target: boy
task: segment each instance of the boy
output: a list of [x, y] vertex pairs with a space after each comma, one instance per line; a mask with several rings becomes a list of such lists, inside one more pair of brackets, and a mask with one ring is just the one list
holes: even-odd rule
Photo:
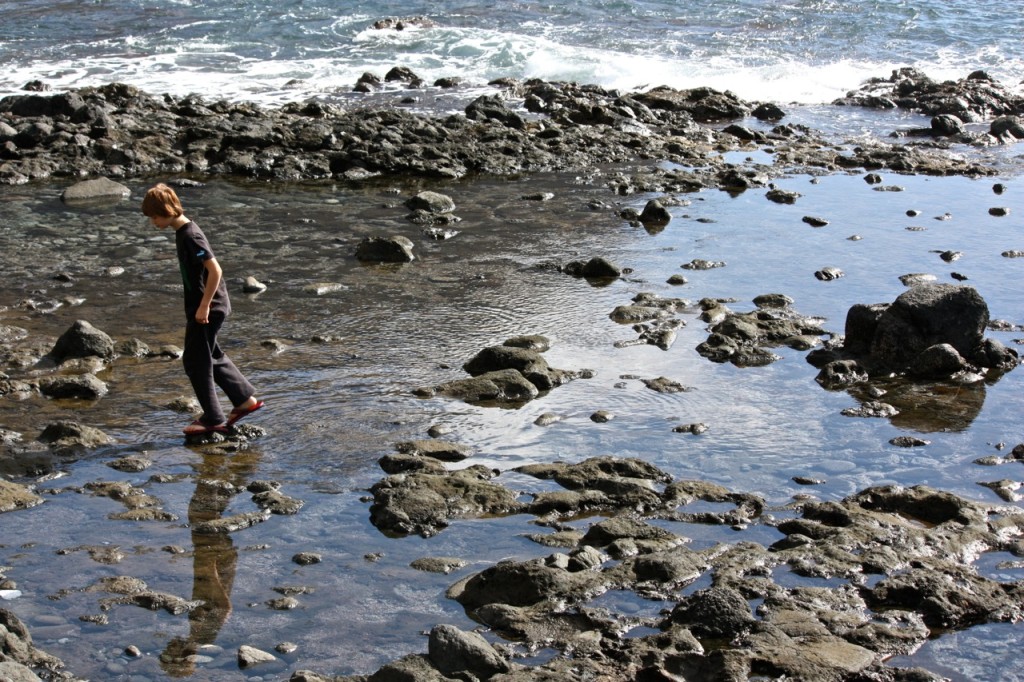
[[[187, 319], [182, 363], [204, 413], [183, 430], [187, 436], [226, 431], [238, 420], [263, 407], [264, 403], [255, 397], [255, 389], [217, 344], [217, 335], [231, 309], [222, 270], [204, 234], [196, 223], [185, 217], [180, 200], [172, 188], [162, 183], [149, 188], [142, 202], [142, 213], [159, 229], [174, 228], [179, 265], [184, 285], [184, 300]], [[234, 406], [226, 420], [214, 386], [220, 386]]]

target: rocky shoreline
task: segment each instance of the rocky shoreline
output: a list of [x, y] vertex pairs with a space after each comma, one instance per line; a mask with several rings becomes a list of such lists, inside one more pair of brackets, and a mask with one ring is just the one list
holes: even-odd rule
[[[560, 490], [513, 491], [494, 481], [500, 471], [465, 463], [473, 456], [464, 446], [437, 438], [396, 444], [397, 453], [379, 460], [385, 477], [371, 489], [370, 522], [389, 536], [441, 534], [452, 519], [514, 514], [532, 514], [539, 529], [530, 539], [554, 551], [541, 559], [501, 562], [452, 584], [447, 595], [504, 644], [494, 645], [478, 633], [438, 624], [430, 634], [427, 654], [411, 654], [366, 675], [340, 676], [303, 669], [290, 677], [297, 682], [604, 680], [787, 679], [865, 682], [941, 680], [934, 671], [888, 667], [888, 657], [911, 654], [937, 633], [987, 623], [1024, 621], [1024, 582], [1000, 582], [978, 575], [975, 562], [984, 551], [1024, 557], [1024, 515], [1010, 490], [1003, 505], [984, 505], [926, 486], [868, 488], [833, 503], [803, 498], [773, 509], [759, 496], [696, 480], [678, 480], [640, 459], [608, 457], [520, 467], [517, 474], [558, 484]], [[767, 187], [776, 173], [797, 168], [823, 173], [881, 169], [918, 174], [986, 176], [996, 171], [946, 154], [946, 144], [1012, 144], [1018, 140], [1024, 103], [979, 72], [953, 84], [937, 84], [910, 70], [868, 85], [837, 105], [915, 108], [936, 117], [924, 140], [837, 150], [812, 131], [782, 124], [782, 110], [708, 89], [621, 94], [587, 86], [536, 82], [495, 84], [498, 94], [473, 100], [464, 115], [432, 120], [394, 107], [351, 110], [310, 102], [271, 111], [249, 105], [152, 96], [118, 84], [55, 95], [36, 93], [0, 100], [0, 182], [17, 185], [57, 178], [227, 175], [276, 181], [337, 180], [358, 183], [380, 176], [410, 175], [432, 179], [584, 169], [613, 162], [670, 161], [686, 169], [650, 169], [613, 180], [618, 194]], [[844, 334], [809, 354], [824, 388], [874, 395], [874, 409], [885, 412], [883, 381], [972, 383], [992, 380], [1020, 364], [1017, 353], [983, 336], [990, 322], [985, 302], [968, 286], [923, 284], [891, 303], [851, 308]], [[31, 382], [0, 375], [0, 395], [96, 400], [108, 390], [95, 374], [126, 357], [174, 357], [176, 349], [113, 339], [83, 320], [47, 348], [11, 327], [0, 328], [7, 367], [41, 367]], [[756, 366], [773, 362], [772, 346], [809, 350], [827, 332], [777, 294], [757, 301], [755, 313], [732, 313], [721, 300], [698, 304], [710, 334], [697, 352], [711, 361]], [[463, 366], [472, 378], [414, 389], [417, 395], [519, 404], [586, 374], [551, 368], [543, 358], [549, 344], [543, 337], [519, 337], [485, 349]], [[36, 647], [26, 626], [9, 610], [0, 609], [0, 674], [15, 679], [75, 679], [62, 662]], [[5, 467], [25, 478], [35, 456], [96, 448], [108, 441], [100, 430], [73, 422], [51, 423], [30, 446], [2, 432]], [[210, 495], [224, 497], [250, 492], [258, 510], [192, 526], [199, 535], [222, 536], [303, 507], [271, 480], [224, 484]], [[656, 524], [663, 520], [742, 529], [757, 524], [776, 529], [783, 537], [769, 546], [745, 541], [692, 551], [685, 538]], [[640, 342], [669, 347], [674, 337], [671, 316], [690, 302], [644, 297], [612, 314], [636, 322]], [[135, 584], [100, 585], [114, 602], [187, 614], [201, 605]], [[614, 589], [666, 604], [660, 616], [626, 617], [587, 604], [593, 597]], [[89, 492], [124, 502], [126, 519], [157, 518], [166, 512], [139, 489], [102, 485]], [[215, 454], [235, 453], [263, 435], [256, 426], [194, 440], [194, 446]], [[22, 513], [43, 501], [30, 483], [0, 480], [0, 512]], [[721, 160], [723, 151], [769, 147], [776, 155], [775, 168], [738, 168]], [[600, 280], [621, 275], [615, 264], [591, 260], [567, 265], [566, 274]], [[839, 581], [839, 587], [789, 587], [777, 579], [781, 570], [806, 578]], [[238, 651], [239, 668], [257, 670], [274, 655], [245, 646]], [[516, 651], [558, 651], [542, 665], [519, 665]], [[458, 557], [424, 557], [421, 570], [451, 570]], [[986, 465], [1024, 461], [1024, 444]], [[988, 133], [968, 133], [963, 123], [992, 120]], [[636, 221], [656, 224], [660, 207], [651, 205]], [[583, 532], [570, 522], [591, 515], [602, 517]], [[723, 511], [688, 511], [704, 502], [729, 508]], [[681, 385], [655, 380], [658, 391], [686, 390]], [[762, 123], [752, 128], [731, 122], [752, 116]], [[18, 584], [0, 574], [0, 589], [15, 590]], [[144, 461], [119, 461], [119, 466], [145, 470]]]
[[[672, 163], [686, 169], [661, 173], [656, 181], [666, 191], [691, 191], [712, 186], [731, 191], [768, 184], [770, 178], [723, 163], [721, 151], [770, 147], [780, 169], [808, 168], [820, 173], [862, 169], [938, 175], [990, 175], [992, 170], [946, 153], [950, 143], [980, 146], [1015, 143], [1024, 137], [1024, 99], [979, 71], [957, 82], [937, 83], [914, 70], [904, 69], [852, 93], [835, 105], [906, 109], [932, 115], [932, 127], [910, 133], [928, 141], [867, 144], [838, 149], [813, 130], [784, 123], [785, 112], [775, 104], [745, 102], [730, 93], [704, 88], [679, 91], [663, 87], [630, 94], [572, 83], [495, 81], [493, 94], [478, 96], [458, 115], [435, 117], [413, 113], [397, 105], [344, 107], [310, 100], [270, 110], [248, 103], [210, 102], [198, 97], [153, 96], [128, 85], [116, 84], [48, 95], [42, 83], [28, 84], [35, 92], [0, 99], [0, 183], [17, 185], [48, 178], [102, 176], [116, 178], [156, 175], [226, 175], [280, 181], [335, 179], [357, 182], [381, 175], [409, 175], [441, 179], [477, 174], [511, 175], [556, 170], [581, 170], [600, 165], [648, 160]], [[384, 79], [414, 88], [424, 87], [417, 75], [394, 69]], [[968, 133], [965, 122], [991, 121], [987, 133]], [[435, 88], [458, 88], [457, 81], [435, 84]]]

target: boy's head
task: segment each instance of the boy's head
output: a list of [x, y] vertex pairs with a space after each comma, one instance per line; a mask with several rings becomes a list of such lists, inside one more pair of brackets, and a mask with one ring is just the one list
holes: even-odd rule
[[147, 191], [142, 202], [141, 210], [144, 215], [150, 218], [176, 218], [184, 214], [181, 202], [174, 190], [165, 184], [161, 183], [154, 186]]

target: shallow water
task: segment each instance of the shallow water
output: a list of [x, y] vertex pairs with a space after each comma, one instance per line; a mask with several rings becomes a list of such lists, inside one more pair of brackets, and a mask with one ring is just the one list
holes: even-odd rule
[[[529, 516], [457, 521], [433, 538], [387, 538], [368, 522], [367, 488], [384, 476], [375, 463], [399, 441], [422, 438], [433, 424], [451, 429], [447, 438], [474, 448], [471, 460], [504, 471], [499, 480], [515, 490], [538, 491], [550, 485], [508, 471], [522, 464], [609, 454], [647, 459], [677, 478], [700, 478], [761, 495], [777, 510], [799, 493], [835, 500], [873, 484], [925, 484], [985, 502], [999, 501], [981, 482], [1015, 477], [1015, 467], [978, 467], [973, 460], [1022, 442], [1022, 370], [938, 404], [928, 391], [906, 398], [908, 409], [894, 420], [841, 417], [854, 396], [821, 390], [803, 352], [775, 348], [781, 359], [768, 367], [743, 369], [707, 362], [693, 350], [708, 334], [692, 306], [677, 316], [687, 323], [668, 352], [652, 346], [614, 347], [637, 333], [608, 319], [609, 312], [642, 291], [691, 300], [722, 296], [733, 310], [748, 310], [759, 293], [787, 293], [801, 314], [822, 317], [826, 328], [840, 334], [850, 305], [891, 301], [904, 290], [899, 275], [929, 272], [945, 283], [956, 270], [987, 299], [992, 319], [1009, 320], [1019, 329], [987, 334], [1014, 348], [1024, 335], [1019, 285], [1024, 259], [1004, 258], [1002, 251], [1024, 248], [1024, 184], [1016, 177], [980, 180], [883, 175], [884, 193], [858, 175], [783, 178], [776, 185], [802, 193], [795, 206], [772, 204], [759, 189], [734, 196], [716, 190], [689, 195], [663, 230], [649, 232], [618, 217], [621, 207], [642, 208], [649, 196], [615, 197], [596, 175], [386, 185], [364, 188], [212, 183], [182, 193], [188, 215], [204, 226], [229, 278], [235, 311], [222, 335], [226, 349], [256, 384], [269, 406], [251, 419], [269, 432], [248, 451], [226, 459], [185, 447], [179, 433], [187, 418], [164, 406], [189, 391], [178, 360], [120, 360], [101, 374], [111, 393], [94, 404], [0, 398], [1, 425], [30, 441], [49, 421], [69, 417], [107, 431], [118, 443], [61, 466], [41, 507], [0, 516], [0, 562], [23, 595], [3, 603], [27, 623], [37, 644], [83, 678], [140, 680], [192, 675], [190, 668], [160, 667], [159, 655], [181, 638], [207, 643], [194, 673], [198, 679], [280, 679], [303, 667], [336, 674], [369, 673], [385, 662], [427, 647], [422, 633], [439, 622], [474, 627], [459, 605], [443, 596], [448, 585], [499, 560], [550, 554], [523, 535], [537, 531]], [[135, 208], [147, 184], [132, 181], [133, 199], [109, 209], [69, 209], [59, 202], [60, 186], [0, 187], [1, 325], [22, 327], [49, 346], [75, 319], [86, 319], [119, 340], [138, 337], [153, 347], [180, 343], [182, 312], [171, 235], [150, 228]], [[469, 405], [443, 398], [415, 398], [413, 389], [465, 376], [460, 365], [480, 349], [517, 334], [543, 334], [553, 341], [546, 358], [553, 367], [595, 371], [517, 409]], [[208, 504], [210, 479], [237, 483], [272, 478], [306, 504], [296, 517], [276, 517], [193, 552], [188, 508]], [[1024, 630], [1010, 625], [978, 628], [939, 639], [900, 663], [926, 665], [954, 679], [1006, 679]], [[231, 610], [193, 619], [121, 605], [108, 611], [109, 625], [82, 623], [79, 616], [100, 614], [104, 593], [60, 590], [88, 587], [104, 576], [134, 575], [160, 591], [215, 600], [206, 577], [215, 570], [229, 590]], [[97, 480], [129, 481], [157, 497], [179, 521], [139, 523], [107, 520], [122, 504], [69, 489]], [[427, 187], [453, 196], [460, 220], [453, 239], [435, 242], [405, 218], [404, 198]], [[404, 266], [367, 266], [352, 256], [362, 236], [399, 233], [415, 241], [417, 261]], [[627, 277], [603, 287], [560, 274], [545, 265], [597, 255], [633, 270]], [[778, 532], [757, 524], [746, 530], [674, 524], [698, 546], [747, 539], [769, 545]], [[239, 673], [233, 653], [241, 643], [268, 650], [286, 639], [299, 645], [277, 663]], [[448, 576], [414, 571], [408, 563], [422, 556], [456, 556], [469, 564]], [[289, 612], [267, 608], [277, 586], [312, 587]], [[145, 454], [155, 465], [139, 475], [113, 471], [105, 463], [128, 454]], [[663, 375], [693, 389], [671, 395], [650, 391], [640, 380]], [[120, 547], [121, 563], [102, 564], [78, 547]], [[609, 594], [600, 605], [630, 614], [651, 607]], [[256, 509], [244, 491], [212, 513], [232, 514]], [[268, 284], [265, 294], [244, 296], [238, 283], [248, 274]], [[703, 272], [680, 269], [695, 257], [726, 262], [726, 267]], [[887, 442], [896, 435], [917, 435], [931, 444], [905, 450]], [[303, 568], [290, 560], [297, 551], [319, 551], [325, 562]], [[671, 427], [695, 421], [711, 427], [701, 437], [674, 433]], [[945, 642], [976, 641], [985, 655], [968, 657]], [[845, 278], [821, 283], [813, 273], [827, 266], [842, 268]], [[305, 288], [320, 282], [339, 286], [320, 296]], [[561, 417], [547, 428], [533, 424], [545, 412]], [[820, 229], [800, 221], [809, 214], [830, 220]], [[539, 190], [556, 194], [549, 202], [523, 200]], [[945, 249], [964, 252], [954, 264], [938, 258]], [[615, 415], [607, 424], [590, 421], [596, 409]], [[145, 655], [129, 661], [121, 652], [132, 643]], [[993, 205], [1011, 208], [1006, 218], [988, 215]], [[675, 273], [689, 278], [681, 287], [665, 283]], [[822, 481], [815, 486], [797, 485], [795, 475]]]

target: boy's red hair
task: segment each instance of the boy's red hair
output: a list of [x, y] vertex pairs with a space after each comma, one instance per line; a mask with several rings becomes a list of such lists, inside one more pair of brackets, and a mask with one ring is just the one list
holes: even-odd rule
[[148, 190], [143, 198], [141, 210], [143, 214], [148, 217], [176, 218], [184, 213], [180, 199], [172, 188], [165, 184], [159, 183]]

